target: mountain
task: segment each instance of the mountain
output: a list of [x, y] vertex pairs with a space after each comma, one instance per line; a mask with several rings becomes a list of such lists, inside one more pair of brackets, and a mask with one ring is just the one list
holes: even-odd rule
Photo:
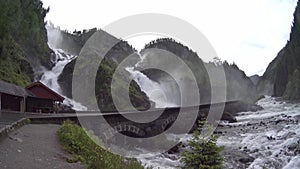
[[[112, 111], [116, 110], [111, 93], [111, 87], [113, 75], [114, 75], [118, 65], [128, 56], [135, 53], [135, 49], [126, 42], [118, 39], [113, 36], [102, 30], [92, 29], [93, 30], [83, 31], [82, 33], [74, 32], [73, 34], [63, 31], [59, 33], [63, 36], [58, 41], [57, 46], [64, 50], [64, 51], [68, 51], [77, 56], [79, 55], [82, 48], [91, 35], [97, 31], [97, 34], [105, 41], [102, 41], [101, 46], [109, 46], [110, 43], [117, 42], [106, 54], [98, 67], [97, 75], [94, 79], [95, 79], [95, 90], [98, 106], [102, 111]], [[150, 108], [151, 104], [147, 95], [142, 91], [135, 81], [131, 81], [129, 88], [129, 96], [131, 102], [135, 108], [142, 110]], [[58, 79], [58, 82], [62, 90], [63, 94], [72, 99], [72, 80], [74, 73], [74, 69], [77, 58], [66, 65]], [[126, 82], [131, 75], [123, 68], [122, 71], [118, 73], [118, 77], [116, 81], [117, 90], [119, 91], [118, 96], [118, 100], [121, 104], [120, 108], [124, 110], [128, 110], [127, 104], [123, 101], [127, 100], [125, 91], [128, 91], [126, 87]], [[81, 67], [80, 72], [86, 76], [90, 76], [90, 73], [84, 68], [88, 68], [92, 63], [86, 58], [85, 61]], [[84, 105], [91, 109], [95, 109], [89, 101], [87, 101], [91, 98], [87, 98]], [[90, 82], [81, 82], [81, 85], [89, 85]], [[139, 58], [139, 56], [133, 55], [135, 58]], [[92, 93], [87, 95], [90, 97], [93, 95]], [[52, 31], [56, 31], [56, 35], [58, 30], [53, 29]], [[100, 55], [95, 49], [95, 51], [99, 56]], [[137, 62], [132, 62], [133, 64]], [[85, 55], [82, 57], [86, 57]]]
[[287, 43], [285, 47], [279, 52], [277, 56], [269, 65], [266, 70], [266, 71], [259, 82], [257, 87], [259, 92], [263, 94], [273, 95], [274, 96], [279, 97], [283, 96], [285, 99], [294, 100], [300, 100], [300, 85], [299, 81], [300, 79], [299, 75], [300, 65], [300, 9], [300, 1], [298, 1], [296, 9], [294, 13], [294, 19], [290, 35], [290, 39]]
[[36, 78], [38, 78], [41, 74], [42, 67], [47, 68], [51, 68], [51, 63], [50, 59], [51, 51], [47, 44], [47, 33], [45, 27], [44, 19], [49, 9], [43, 9], [43, 3], [39, 0], [0, 0], [0, 75], [0, 79], [8, 82], [23, 86], [25, 86], [32, 82]]
[[[196, 78], [199, 89], [202, 104], [203, 103], [210, 102], [211, 93], [211, 86], [212, 86], [216, 89], [220, 88], [226, 82], [226, 94], [227, 100], [237, 100], [242, 101], [246, 103], [254, 103], [258, 97], [255, 86], [249, 77], [247, 77], [243, 71], [238, 68], [236, 64], [228, 64], [226, 61], [222, 62], [217, 57], [215, 62], [206, 63], [193, 51], [187, 47], [176, 41], [172, 39], [168, 38], [161, 38], [163, 39], [158, 39], [149, 43], [145, 47], [141, 52], [142, 56], [148, 49], [154, 48], [161, 49], [172, 53], [180, 57], [191, 70]], [[147, 75], [151, 79], [161, 84], [165, 82], [162, 81], [169, 75], [163, 72], [158, 70], [151, 69], [149, 70], [144, 70], [143, 73]], [[211, 76], [219, 77], [219, 74], [223, 67], [226, 79], [225, 82], [215, 81], [211, 84], [209, 74], [208, 76], [208, 71], [212, 73]], [[144, 64], [147, 64], [147, 59], [144, 59]], [[176, 72], [176, 65], [174, 65], [174, 69]], [[218, 77], [213, 79], [219, 79]], [[163, 57], [164, 55], [160, 56]]]

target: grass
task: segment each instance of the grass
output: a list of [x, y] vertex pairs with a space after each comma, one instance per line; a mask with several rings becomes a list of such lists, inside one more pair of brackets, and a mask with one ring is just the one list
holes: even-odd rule
[[90, 137], [96, 137], [90, 135], [92, 134], [87, 134], [84, 129], [77, 125], [69, 121], [65, 121], [57, 133], [60, 142], [69, 153], [73, 154], [73, 157], [67, 160], [69, 162], [75, 162], [80, 161], [86, 165], [88, 169], [142, 169], [144, 168], [139, 162], [134, 159], [128, 159], [115, 154], [110, 153], [109, 151], [96, 144]]

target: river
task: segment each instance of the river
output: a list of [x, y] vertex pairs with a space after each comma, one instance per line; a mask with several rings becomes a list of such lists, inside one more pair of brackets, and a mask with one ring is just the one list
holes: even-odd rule
[[[224, 164], [224, 168], [233, 168], [264, 169], [262, 168], [275, 169], [293, 169], [300, 168], [300, 127], [299, 123], [300, 117], [300, 104], [281, 101], [277, 98], [267, 96], [256, 103], [265, 109], [255, 112], [242, 112], [238, 114], [236, 123], [221, 122], [216, 132], [219, 136], [217, 144], [225, 147], [224, 152], [222, 153], [225, 159]], [[170, 169], [180, 166], [180, 154], [170, 154], [166, 153], [150, 157], [145, 158], [141, 155], [138, 159], [142, 162], [144, 166], [151, 166], [157, 169]], [[182, 138], [185, 145], [189, 138]], [[181, 153], [185, 148], [181, 148]], [[152, 151], [153, 155], [156, 153]]]

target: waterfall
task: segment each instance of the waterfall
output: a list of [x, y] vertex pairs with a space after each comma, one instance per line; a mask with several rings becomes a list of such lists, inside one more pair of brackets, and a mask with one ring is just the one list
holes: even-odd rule
[[139, 71], [135, 70], [134, 67], [129, 67], [125, 69], [131, 74], [131, 75], [135, 81], [140, 87], [142, 91], [146, 93], [150, 100], [154, 102], [156, 108], [173, 107], [177, 106], [177, 105], [171, 102], [168, 102], [168, 98], [165, 94], [163, 87], [158, 83], [150, 79], [145, 75]]
[[55, 66], [50, 70], [45, 70], [42, 76], [40, 81], [48, 87], [50, 88], [64, 97], [65, 99], [63, 103], [64, 104], [70, 106], [75, 110], [86, 110], [87, 108], [79, 103], [67, 97], [62, 94], [62, 91], [58, 83], [58, 78], [62, 72], [65, 66], [76, 57], [77, 56], [75, 56], [68, 54], [61, 49], [54, 48], [51, 44], [48, 44], [50, 48], [54, 51], [54, 59], [51, 61], [55, 63]]
[[155, 103], [155, 107], [158, 108], [173, 107], [177, 107], [180, 103], [180, 96], [178, 96], [178, 92], [177, 87], [175, 82], [175, 84], [170, 81], [167, 81], [170, 79], [165, 79], [160, 83], [154, 81], [147, 77], [146, 75], [139, 71], [135, 69], [136, 67], [140, 66], [145, 59], [146, 55], [141, 56], [138, 52], [138, 54], [140, 57], [140, 62], [136, 63], [134, 67], [129, 67], [125, 68], [131, 75], [134, 81], [138, 84], [141, 89], [149, 98], [149, 99]]
[[63, 50], [52, 47], [51, 44], [48, 44], [50, 48], [54, 51], [55, 55], [55, 57], [53, 61], [51, 61], [55, 63], [55, 66], [50, 70], [46, 70], [43, 74], [41, 81], [43, 83], [49, 87], [56, 92], [61, 94], [62, 92], [59, 85], [57, 81], [59, 76], [62, 72], [64, 68], [75, 56], [70, 55], [65, 53]]
[[67, 105], [71, 107], [75, 110], [86, 110], [87, 108], [79, 103], [67, 97], [62, 94], [62, 91], [58, 83], [58, 78], [62, 72], [65, 66], [74, 59], [77, 57], [69, 54], [63, 50], [56, 47], [58, 42], [57, 39], [61, 38], [60, 37], [60, 32], [58, 31], [54, 31], [48, 28], [47, 27], [48, 39], [48, 44], [49, 48], [55, 53], [52, 56], [51, 61], [56, 65], [50, 70], [48, 70], [44, 68], [44, 71], [42, 76], [40, 80], [45, 85], [61, 95], [65, 98], [63, 104]]

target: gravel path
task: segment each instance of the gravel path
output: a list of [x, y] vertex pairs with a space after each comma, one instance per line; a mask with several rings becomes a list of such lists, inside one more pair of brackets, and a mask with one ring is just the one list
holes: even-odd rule
[[0, 142], [0, 168], [3, 169], [7, 168], [8, 169], [69, 169], [67, 168], [76, 169], [83, 169], [84, 167], [81, 163], [67, 163], [66, 160], [70, 156], [67, 152], [63, 150], [63, 147], [59, 144], [56, 132], [60, 126], [59, 125], [47, 124], [39, 125], [29, 124], [11, 133], [10, 133], [9, 137], [1, 141]]

